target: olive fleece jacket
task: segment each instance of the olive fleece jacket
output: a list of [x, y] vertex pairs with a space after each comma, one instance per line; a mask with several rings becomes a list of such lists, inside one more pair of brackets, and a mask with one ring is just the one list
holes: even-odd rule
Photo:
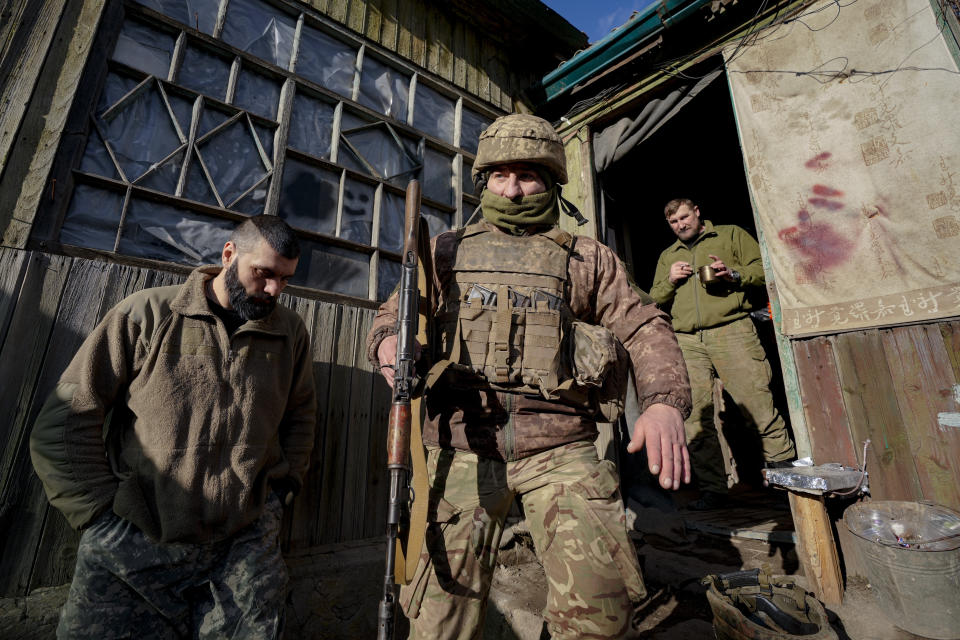
[[278, 305], [268, 317], [241, 325], [231, 337], [209, 306], [204, 284], [221, 270], [217, 267], [202, 267], [193, 271], [184, 285], [147, 289], [133, 294], [114, 307], [86, 339], [42, 409], [31, 435], [31, 457], [51, 504], [64, 513], [72, 527], [83, 528], [108, 507], [156, 541], [202, 543], [224, 540], [260, 516], [272, 481], [284, 481], [300, 487], [314, 441], [316, 406], [309, 335], [297, 313]]
[[[735, 225], [715, 225], [705, 219], [703, 232], [689, 245], [679, 240], [662, 252], [659, 259], [650, 294], [661, 307], [670, 311], [675, 332], [687, 333], [723, 325], [746, 316], [755, 307], [751, 301], [752, 289], [763, 287], [765, 279], [759, 245], [749, 233]], [[741, 280], [737, 285], [723, 280], [708, 289], [699, 282], [696, 273], [698, 268], [712, 263], [711, 254], [721, 258], [728, 267], [741, 273]], [[677, 261], [687, 261], [695, 271], [693, 275], [676, 285], [669, 281], [670, 266]]]
[[[640, 412], [656, 402], [676, 407], [686, 418], [691, 409], [690, 385], [681, 352], [667, 316], [633, 284], [623, 264], [609, 248], [590, 238], [577, 236], [574, 253], [568, 262], [567, 301], [576, 319], [606, 327], [619, 339], [629, 353], [633, 365]], [[474, 391], [435, 389], [426, 396], [427, 410], [423, 439], [426, 444], [471, 451], [485, 457], [504, 460], [520, 459], [570, 442], [595, 440], [597, 434], [596, 423], [580, 409], [538, 397], [488, 390]], [[430, 240], [434, 266], [433, 283], [440, 295], [437, 306], [442, 308], [457, 250], [456, 232], [451, 231], [439, 235]], [[377, 348], [384, 337], [395, 333], [398, 299], [396, 294], [381, 305], [367, 339], [367, 356], [378, 369]], [[484, 222], [495, 233], [504, 233], [495, 226]]]

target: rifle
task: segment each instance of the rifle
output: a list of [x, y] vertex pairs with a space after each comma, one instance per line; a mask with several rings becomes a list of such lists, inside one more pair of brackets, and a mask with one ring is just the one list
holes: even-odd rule
[[[383, 595], [379, 608], [378, 640], [393, 640], [397, 583], [406, 584], [412, 579], [422, 546], [426, 519], [426, 504], [429, 490], [426, 483], [425, 456], [420, 436], [420, 392], [415, 386], [415, 337], [425, 348], [427, 316], [421, 305], [428, 308], [430, 300], [426, 265], [430, 260], [427, 229], [420, 220], [420, 183], [412, 179], [407, 186], [405, 206], [405, 234], [399, 291], [397, 329], [397, 349], [392, 402], [387, 435], [387, 465], [390, 475], [390, 486], [387, 519], [387, 545]], [[428, 249], [421, 256], [420, 247]]]

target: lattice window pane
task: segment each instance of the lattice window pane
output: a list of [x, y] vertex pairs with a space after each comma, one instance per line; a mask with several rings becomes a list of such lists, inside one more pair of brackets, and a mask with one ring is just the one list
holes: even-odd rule
[[140, 177], [154, 164], [162, 160], [181, 145], [172, 118], [154, 81], [151, 81], [139, 91], [120, 104], [115, 110], [109, 113], [105, 126], [106, 143], [110, 144], [127, 179], [133, 181]]
[[361, 76], [359, 102], [387, 116], [406, 122], [409, 90], [409, 77], [402, 73], [389, 67], [370, 57], [364, 58]]
[[223, 245], [229, 238], [235, 225], [233, 221], [220, 219], [148, 200], [132, 198], [120, 240], [119, 251], [124, 254], [197, 266], [219, 262]]
[[112, 58], [134, 68], [163, 79], [167, 78], [175, 42], [175, 38], [168, 34], [151, 28], [139, 22], [129, 20], [124, 23], [113, 53]]
[[344, 187], [340, 237], [363, 244], [369, 244], [371, 240], [375, 190], [374, 186], [347, 177]]
[[255, 133], [245, 115], [207, 138], [198, 150], [203, 159], [215, 186], [225, 206], [229, 206], [252, 186], [263, 178], [267, 171], [259, 154], [254, 137]]
[[303, 94], [297, 94], [294, 99], [293, 111], [288, 141], [290, 147], [309, 154], [319, 158], [329, 159], [333, 130], [334, 106]]
[[60, 232], [60, 241], [65, 244], [111, 251], [114, 247], [118, 226], [121, 218], [124, 194], [79, 183], [74, 190], [66, 217]]
[[428, 147], [424, 152], [424, 163], [422, 175], [423, 189], [423, 194], [429, 198], [445, 204], [453, 205], [455, 195], [452, 165], [453, 157]]
[[381, 258], [379, 263], [377, 291], [377, 300], [380, 301], [386, 300], [392, 293], [400, 281], [401, 275], [401, 263], [383, 258]]
[[352, 97], [357, 52], [352, 48], [327, 34], [305, 25], [302, 32], [296, 68], [298, 74], [347, 98]]
[[369, 256], [343, 248], [310, 241], [301, 241], [301, 256], [298, 271], [290, 283], [362, 298], [367, 298], [369, 286]]
[[238, 79], [234, 103], [238, 106], [251, 112], [271, 120], [276, 120], [281, 87], [278, 81], [247, 69], [242, 70]]
[[422, 84], [416, 86], [413, 126], [428, 134], [453, 144], [455, 112], [455, 101]]
[[188, 46], [184, 54], [183, 60], [177, 75], [177, 82], [181, 85], [222, 101], [225, 97], [230, 74], [231, 62], [219, 56], [197, 47]]
[[138, 3], [153, 9], [183, 24], [208, 34], [212, 34], [216, 23], [220, 0], [134, 0]]
[[277, 11], [266, 3], [255, 0], [230, 0], [225, 23], [221, 37], [226, 43], [285, 69], [289, 65], [296, 24], [296, 20], [285, 14]]
[[459, 146], [470, 153], [476, 154], [477, 150], [479, 136], [493, 121], [466, 108], [462, 112], [460, 143]]
[[404, 239], [403, 235], [404, 227], [405, 197], [400, 195], [384, 190], [381, 206], [379, 229], [379, 235], [378, 246], [383, 249], [399, 253], [402, 251]]
[[452, 225], [452, 214], [445, 212], [426, 206], [421, 206], [421, 215], [427, 221], [429, 232], [431, 237], [451, 229]]
[[330, 235], [335, 234], [337, 205], [339, 197], [340, 175], [334, 172], [288, 157], [284, 166], [282, 187], [278, 215], [286, 220], [290, 225], [304, 229]]

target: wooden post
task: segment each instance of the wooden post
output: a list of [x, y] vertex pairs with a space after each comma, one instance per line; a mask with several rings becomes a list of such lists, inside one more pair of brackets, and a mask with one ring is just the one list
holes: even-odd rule
[[839, 606], [842, 602], [844, 591], [837, 550], [832, 531], [831, 523], [826, 510], [823, 496], [799, 492], [790, 490], [789, 495], [789, 502], [798, 539], [798, 555], [811, 589], [816, 597], [826, 604], [832, 606]]

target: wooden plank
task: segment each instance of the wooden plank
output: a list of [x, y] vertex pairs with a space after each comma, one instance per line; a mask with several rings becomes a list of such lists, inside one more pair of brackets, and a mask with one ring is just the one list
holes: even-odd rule
[[[960, 321], [946, 321], [939, 324], [940, 331], [946, 348], [948, 357], [956, 380], [960, 380]], [[954, 410], [960, 411], [960, 406]]]
[[436, 52], [435, 69], [430, 69], [448, 81], [452, 81], [454, 72], [453, 37], [453, 24], [446, 13], [434, 7], [433, 13], [434, 19], [433, 32], [429, 37], [430, 43]]
[[466, 89], [474, 95], [479, 95], [480, 63], [481, 56], [479, 44], [476, 33], [471, 29], [467, 29], [465, 35], [466, 86]]
[[478, 73], [478, 86], [477, 95], [482, 99], [489, 102], [491, 101], [491, 90], [490, 69], [495, 62], [496, 52], [494, 47], [488, 38], [480, 38], [478, 41], [478, 53], [479, 57], [476, 64]]
[[862, 451], [862, 443], [869, 438], [871, 442], [867, 455], [867, 466], [870, 479], [871, 494], [875, 499], [898, 500], [922, 500], [922, 493], [907, 432], [894, 388], [894, 384], [878, 329], [845, 333], [833, 337], [838, 373], [851, 432], [858, 451]]
[[288, 542], [290, 549], [301, 549], [315, 545], [319, 542], [318, 532], [326, 520], [326, 515], [321, 512], [321, 482], [324, 465], [324, 440], [326, 425], [326, 411], [331, 369], [331, 361], [334, 345], [334, 325], [331, 321], [336, 312], [336, 306], [326, 302], [312, 301], [310, 305], [312, 318], [307, 326], [311, 333], [311, 342], [314, 384], [318, 401], [316, 430], [311, 460], [299, 495], [293, 506], [293, 515]]
[[462, 20], [457, 20], [454, 25], [452, 37], [452, 45], [454, 68], [453, 81], [455, 85], [461, 88], [466, 88], [467, 83], [466, 41], [466, 34], [467, 28]]
[[326, 520], [319, 530], [319, 544], [326, 544], [339, 541], [343, 507], [344, 482], [349, 432], [347, 423], [350, 398], [350, 370], [353, 365], [356, 338], [358, 309], [350, 306], [338, 306], [332, 324], [335, 332], [333, 353], [331, 359], [331, 374], [329, 390], [325, 403], [325, 431], [320, 509]]
[[361, 35], [365, 34], [365, 23], [367, 11], [367, 0], [351, 0], [349, 4], [346, 21], [348, 28]]
[[375, 42], [379, 42], [380, 40], [383, 17], [381, 4], [381, 0], [367, 0], [367, 14], [364, 35], [369, 39]]
[[380, 0], [381, 16], [381, 29], [379, 42], [383, 46], [392, 51], [396, 51], [399, 31], [397, 15], [397, 4], [398, 0]]
[[798, 540], [797, 553], [811, 589], [815, 596], [829, 606], [840, 606], [843, 598], [843, 584], [835, 541], [832, 532], [831, 522], [827, 513], [822, 496], [803, 494], [791, 491], [788, 495]]
[[25, 115], [40, 74], [40, 70], [56, 30], [56, 26], [64, 7], [65, 0], [14, 2], [13, 7], [18, 14], [5, 16], [8, 26], [16, 29], [11, 38], [5, 40], [12, 50], [5, 50], [0, 60], [4, 60], [1, 77], [6, 76], [0, 101], [5, 106], [0, 111], [0, 170], [5, 166], [16, 134]]
[[850, 432], [834, 356], [833, 345], [829, 339], [823, 337], [794, 342], [795, 360], [799, 379], [808, 434], [811, 442], [812, 456], [815, 464], [837, 462], [858, 468], [859, 463]]
[[[22, 457], [27, 455], [25, 442], [32, 424], [27, 422], [27, 415], [47, 347], [55, 322], [56, 313], [69, 271], [70, 259], [42, 254], [17, 252], [28, 257], [19, 293], [12, 311], [6, 339], [0, 349], [0, 419], [0, 442], [5, 443], [0, 458], [0, 505], [18, 505], [22, 500]], [[0, 577], [0, 594], [12, 593], [4, 580], [5, 572]], [[7, 525], [6, 515], [0, 519], [0, 538], [7, 538], [3, 530]]]
[[416, 64], [422, 67], [426, 67], [426, 7], [424, 3], [418, 3], [408, 2], [410, 9], [410, 17], [409, 26], [411, 37], [411, 48], [409, 57]]
[[[16, 465], [12, 472], [22, 488], [17, 505], [17, 517], [11, 524], [5, 536], [5, 548], [18, 549], [17, 558], [6, 554], [0, 561], [0, 574], [8, 580], [6, 586], [21, 594], [39, 584], [60, 584], [72, 571], [72, 559], [77, 539], [75, 535], [71, 539], [64, 517], [47, 505], [41, 485], [33, 471], [29, 458], [27, 434], [45, 400], [84, 339], [96, 324], [100, 299], [107, 280], [108, 269], [105, 263], [77, 259], [70, 265], [69, 274], [57, 308], [55, 326], [44, 353], [42, 368], [29, 402], [18, 415], [17, 421], [22, 427]], [[39, 571], [34, 576], [36, 561]], [[45, 541], [50, 546], [41, 546]]]
[[938, 413], [954, 410], [953, 386], [957, 383], [939, 328], [935, 325], [917, 325], [894, 328], [883, 333], [883, 341], [908, 436], [924, 498], [954, 509], [960, 509], [960, 430], [941, 426], [938, 421]]
[[[20, 293], [30, 254], [21, 250], [0, 248], [0, 348], [2, 348]], [[0, 425], [1, 431], [4, 425]], [[1, 442], [7, 442], [4, 438]]]
[[395, 52], [399, 55], [406, 58], [411, 58], [412, 44], [411, 24], [413, 8], [412, 3], [398, 0], [396, 11], [397, 25], [397, 40]]
[[347, 12], [349, 0], [329, 0], [326, 11], [327, 15], [334, 20], [342, 24], [346, 24], [347, 16]]
[[391, 390], [378, 372], [373, 372], [373, 395], [371, 400], [370, 435], [370, 442], [367, 454], [367, 467], [369, 471], [367, 508], [365, 510], [368, 515], [363, 531], [364, 539], [384, 534], [389, 496], [389, 474], [386, 466], [387, 456], [387, 430], [392, 397]]
[[344, 494], [344, 515], [341, 525], [341, 541], [363, 538], [365, 521], [373, 508], [372, 497], [367, 490], [370, 484], [370, 462], [368, 453], [372, 445], [371, 408], [374, 381], [373, 370], [366, 357], [365, 340], [374, 316], [374, 310], [363, 309], [358, 312], [356, 341], [354, 346], [353, 367], [349, 374], [351, 393], [346, 427], [349, 433]]

